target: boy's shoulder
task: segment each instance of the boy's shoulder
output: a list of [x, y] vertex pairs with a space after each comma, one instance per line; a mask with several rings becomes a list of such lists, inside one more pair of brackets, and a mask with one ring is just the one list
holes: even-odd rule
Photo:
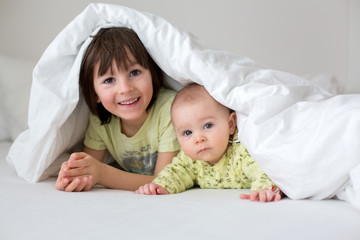
[[159, 91], [157, 98], [154, 105], [155, 105], [155, 112], [168, 112], [165, 114], [169, 114], [171, 106], [172, 103], [177, 93], [176, 91], [165, 88], [161, 88]]
[[162, 87], [159, 91], [156, 102], [157, 102], [157, 104], [161, 106], [162, 105], [166, 103], [166, 102], [170, 102], [171, 103], [175, 97], [177, 93], [176, 91], [172, 90]]

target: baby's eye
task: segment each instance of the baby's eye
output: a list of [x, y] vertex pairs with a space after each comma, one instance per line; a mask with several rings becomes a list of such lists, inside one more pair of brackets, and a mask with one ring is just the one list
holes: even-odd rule
[[192, 131], [188, 130], [185, 130], [183, 133], [184, 136], [188, 136], [192, 134]]
[[138, 75], [142, 72], [141, 71], [137, 69], [135, 70], [130, 71], [130, 75], [129, 73], [130, 77], [133, 77]]
[[108, 78], [104, 80], [105, 85], [106, 84], [109, 84], [115, 81], [115, 79], [113, 78]]
[[204, 129], [208, 129], [213, 127], [213, 124], [211, 123], [207, 123], [204, 125]]

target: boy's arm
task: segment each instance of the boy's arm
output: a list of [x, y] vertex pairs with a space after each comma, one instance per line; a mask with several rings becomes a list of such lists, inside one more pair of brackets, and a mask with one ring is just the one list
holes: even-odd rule
[[[139, 188], [139, 186], [149, 183], [154, 179], [154, 176], [150, 176], [132, 173], [120, 170], [109, 165], [102, 163], [106, 152], [99, 151], [86, 148], [85, 147], [84, 152], [78, 153], [73, 153], [67, 163], [67, 166], [62, 169], [59, 174], [59, 177], [56, 184], [57, 189], [62, 189], [66, 191], [85, 191], [90, 189], [95, 184], [99, 184], [108, 188], [126, 190], [135, 190]], [[66, 178], [65, 186], [61, 186]]]

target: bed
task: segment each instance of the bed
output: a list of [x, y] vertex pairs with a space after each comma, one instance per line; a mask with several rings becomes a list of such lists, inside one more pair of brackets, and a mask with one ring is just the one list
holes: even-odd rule
[[[357, 172], [352, 170], [359, 168], [359, 138], [350, 133], [359, 129], [359, 123], [348, 123], [349, 127], [341, 137], [351, 140], [346, 153], [350, 156], [337, 170], [333, 164], [338, 159], [333, 150], [323, 151], [322, 140], [327, 147], [332, 135], [321, 136], [324, 130], [320, 129], [317, 137], [318, 147], [308, 149], [314, 156], [329, 157], [328, 161], [315, 161], [309, 168], [297, 152], [296, 146], [304, 141], [300, 136], [295, 142], [287, 137], [289, 129], [294, 133], [302, 126], [295, 119], [309, 116], [308, 109], [318, 112], [317, 116], [333, 117], [322, 110], [326, 105], [355, 120], [360, 117], [358, 109], [359, 95], [336, 95], [336, 87], [329, 89], [295, 75], [266, 68], [247, 58], [224, 52], [209, 50], [205, 43], [177, 29], [161, 18], [120, 6], [101, 4], [91, 4], [60, 33], [37, 63], [6, 57], [0, 57], [0, 92], [4, 99], [0, 104], [0, 173], [1, 194], [0, 239], [112, 239], [116, 238], [133, 239], [233, 239], [238, 237], [257, 239], [360, 239], [360, 219]], [[125, 24], [137, 31], [148, 50], [167, 76], [168, 87], [176, 89], [192, 80], [203, 84], [218, 101], [233, 108], [241, 118], [238, 122], [242, 141], [260, 165], [290, 198], [285, 198], [279, 202], [262, 204], [241, 200], [238, 195], [248, 190], [206, 190], [195, 188], [180, 194], [161, 196], [149, 196], [137, 195], [132, 192], [107, 189], [97, 186], [89, 192], [77, 193], [67, 193], [55, 190], [55, 176], [62, 161], [66, 160], [70, 152], [78, 149], [85, 130], [87, 110], [79, 94], [76, 78], [82, 53], [90, 40], [88, 36], [100, 28]], [[264, 130], [271, 126], [276, 130], [278, 119], [287, 119], [291, 124], [268, 136]], [[332, 125], [322, 123], [329, 131], [344, 125], [344, 120], [340, 120]], [[162, 33], [174, 38], [170, 44], [164, 46]], [[307, 183], [298, 187], [296, 177], [306, 176]], [[319, 167], [326, 167], [332, 170], [318, 178]], [[20, 87], [23, 92], [20, 97], [10, 94]], [[147, 38], [154, 30], [159, 31], [157, 38]], [[245, 100], [232, 101], [240, 92]], [[269, 100], [277, 105], [274, 109], [266, 104]], [[300, 132], [315, 133], [311, 127]], [[221, 76], [223, 80], [222, 84], [214, 84]], [[295, 152], [279, 154], [282, 149]], [[233, 82], [234, 76], [241, 76], [239, 81]], [[279, 97], [283, 92], [287, 93], [282, 101]], [[343, 102], [346, 107], [333, 108]], [[285, 160], [291, 155], [297, 156], [290, 161]], [[278, 146], [268, 145], [275, 139]], [[180, 46], [187, 51], [177, 52]], [[191, 68], [204, 70], [194, 72]], [[168, 58], [175, 54], [178, 58]], [[346, 201], [338, 200], [342, 196]], [[23, 71], [16, 71], [20, 66]], [[322, 179], [329, 179], [325, 184]], [[284, 161], [280, 165], [278, 159]]]
[[14, 170], [5, 162], [5, 157], [11, 145], [11, 141], [0, 141], [0, 185], [1, 189], [0, 220], [0, 239], [6, 240], [17, 239], [150, 239], [281, 239], [336, 239], [358, 240], [360, 235], [360, 213], [345, 201], [333, 200], [296, 200], [284, 199], [279, 202], [263, 204], [240, 200], [238, 195], [247, 191], [230, 189], [224, 190], [202, 189], [195, 188], [180, 194], [157, 196], [138, 195], [132, 192], [106, 189], [98, 187], [89, 192], [77, 193], [67, 193], [54, 190], [55, 178], [50, 178], [37, 183], [29, 183], [19, 178]]

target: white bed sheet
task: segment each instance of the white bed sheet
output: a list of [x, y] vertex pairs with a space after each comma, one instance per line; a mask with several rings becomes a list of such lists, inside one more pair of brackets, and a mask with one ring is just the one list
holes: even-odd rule
[[161, 196], [153, 196], [137, 195], [130, 191], [112, 190], [99, 187], [88, 192], [70, 193], [58, 191], [54, 188], [55, 178], [50, 178], [35, 184], [26, 182], [17, 176], [14, 169], [7, 164], [5, 157], [10, 147], [11, 142], [0, 141], [0, 240], [21, 239], [34, 239], [38, 240], [47, 239], [84, 239], [88, 240], [95, 239], [208, 239], [297, 239], [358, 240], [360, 236], [360, 213], [347, 202], [336, 200], [296, 200], [284, 199], [279, 202], [262, 204], [239, 199], [238, 194], [247, 190], [213, 190], [193, 189], [180, 194]]

